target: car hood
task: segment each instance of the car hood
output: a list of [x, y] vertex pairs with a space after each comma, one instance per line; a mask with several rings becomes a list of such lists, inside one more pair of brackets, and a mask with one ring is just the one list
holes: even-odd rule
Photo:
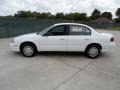
[[28, 33], [30, 34], [26, 34], [15, 37], [16, 38], [28, 38], [32, 37], [32, 38], [36, 37], [37, 34], [35, 33]]

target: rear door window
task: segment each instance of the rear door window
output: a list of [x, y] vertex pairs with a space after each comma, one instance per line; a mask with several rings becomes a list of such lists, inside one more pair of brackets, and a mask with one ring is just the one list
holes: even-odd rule
[[91, 35], [91, 30], [88, 28], [84, 26], [76, 25], [71, 25], [69, 31], [69, 35]]

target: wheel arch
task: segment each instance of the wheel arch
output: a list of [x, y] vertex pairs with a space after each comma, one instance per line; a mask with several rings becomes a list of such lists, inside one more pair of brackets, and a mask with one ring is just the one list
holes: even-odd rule
[[24, 41], [26, 42], [22, 42], [20, 45], [19, 50], [21, 50], [21, 47], [25, 44], [30, 44], [34, 45], [37, 51], [38, 51], [38, 49], [35, 43], [30, 41]]
[[85, 52], [90, 46], [98, 46], [102, 51], [102, 45], [98, 43], [92, 43], [86, 46], [88, 47], [85, 48]]

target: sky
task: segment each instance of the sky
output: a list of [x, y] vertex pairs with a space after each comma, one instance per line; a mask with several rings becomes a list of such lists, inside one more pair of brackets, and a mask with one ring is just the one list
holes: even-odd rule
[[50, 13], [55, 14], [59, 12], [67, 13], [74, 12], [87, 13], [88, 15], [88, 17], [95, 8], [101, 11], [102, 12], [108, 11], [113, 13], [114, 17], [116, 15], [114, 14], [118, 7], [119, 9], [120, 7], [120, 0], [0, 0], [0, 15], [4, 16], [8, 15], [12, 15], [18, 11], [21, 10], [26, 10], [26, 11], [28, 10], [40, 12], [52, 12]]

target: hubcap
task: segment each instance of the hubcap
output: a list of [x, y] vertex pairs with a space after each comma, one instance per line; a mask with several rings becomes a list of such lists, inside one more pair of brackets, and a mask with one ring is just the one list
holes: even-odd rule
[[27, 56], [31, 56], [33, 53], [34, 52], [32, 47], [30, 46], [25, 46], [23, 49], [23, 53]]
[[88, 52], [88, 54], [92, 57], [96, 57], [98, 55], [98, 51], [99, 52], [97, 47], [91, 47]]

